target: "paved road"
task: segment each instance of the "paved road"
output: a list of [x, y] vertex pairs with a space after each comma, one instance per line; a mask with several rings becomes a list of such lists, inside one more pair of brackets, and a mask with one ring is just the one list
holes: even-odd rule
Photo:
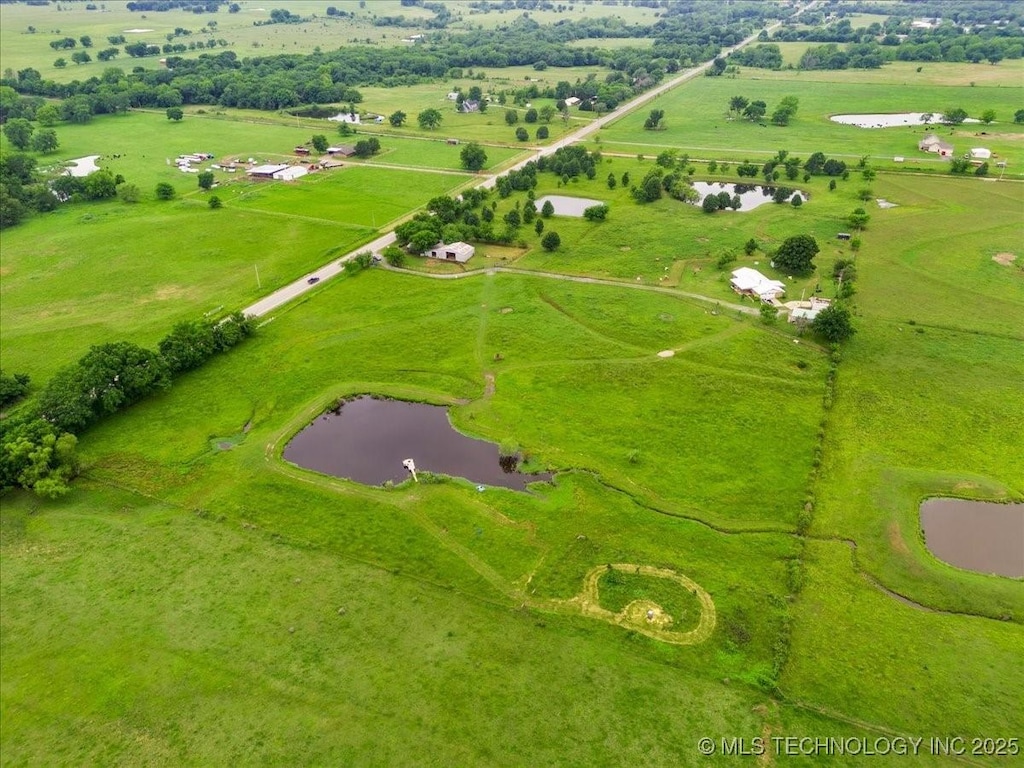
[[[552, 154], [560, 148], [579, 142], [614, 121], [672, 89], [702, 74], [711, 65], [710, 61], [686, 71], [672, 79], [632, 99], [614, 112], [605, 115], [570, 133], [548, 146], [538, 150], [531, 156], [511, 167], [484, 177], [476, 186], [482, 188], [493, 188], [497, 178], [511, 170], [515, 170], [538, 158]], [[391, 230], [371, 242], [329, 263], [272, 293], [241, 311], [247, 315], [264, 316], [315, 287], [319, 283], [343, 272], [345, 262], [353, 258], [359, 253], [369, 250], [375, 254], [395, 242], [395, 234]], [[758, 33], [750, 36], [731, 48], [724, 49], [720, 55], [724, 56], [756, 40]], [[800, 9], [798, 13], [814, 6], [813, 2]], [[780, 24], [775, 24], [768, 28], [769, 32]], [[674, 292], [670, 288], [659, 289], [666, 292]], [[613, 285], [625, 284], [606, 281]], [[319, 278], [311, 284], [311, 278]], [[703, 299], [707, 297], [694, 296]]]

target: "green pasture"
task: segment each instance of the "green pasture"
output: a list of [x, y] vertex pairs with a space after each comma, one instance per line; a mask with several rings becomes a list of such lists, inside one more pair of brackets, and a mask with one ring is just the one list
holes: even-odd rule
[[[701, 78], [659, 97], [650, 107], [665, 110], [665, 130], [647, 132], [642, 126], [649, 110], [645, 108], [622, 118], [599, 133], [607, 151], [656, 154], [664, 148], [675, 147], [707, 159], [761, 158], [781, 148], [805, 157], [816, 151], [847, 159], [869, 155], [873, 161], [889, 161], [896, 156], [906, 157], [906, 163], [944, 172], [946, 163], [916, 149], [918, 141], [932, 131], [953, 143], [958, 155], [978, 145], [991, 149], [996, 160], [1008, 161], [1007, 174], [1019, 176], [1024, 170], [1024, 126], [1012, 123], [1012, 114], [1018, 109], [1023, 89], [1001, 85], [942, 85], [875, 79], [857, 72], [804, 73], [785, 71], [780, 73], [744, 68], [738, 78]], [[993, 125], [965, 124], [953, 130], [939, 126], [868, 129], [837, 124], [828, 119], [833, 113], [938, 112], [959, 105], [975, 118], [991, 107], [998, 116]], [[728, 116], [728, 100], [735, 95], [767, 101], [769, 114], [782, 97], [791, 95], [799, 97], [799, 111], [789, 126], [760, 125]], [[1006, 69], [1020, 81], [1020, 62], [1009, 62]]]
[[218, 310], [231, 312], [372, 238], [374, 230], [337, 221], [269, 213], [228, 204], [220, 211], [189, 201], [79, 204], [28, 221], [3, 233], [0, 321], [2, 328], [2, 362], [4, 370], [28, 372], [40, 384], [59, 367], [81, 357], [92, 344], [125, 339], [153, 346], [176, 322]]
[[[905, 154], [908, 167], [943, 169], [914, 157], [922, 129], [863, 130], [828, 122], [830, 113], [995, 108], [997, 124], [956, 129], [957, 151], [981, 141], [1010, 162], [1009, 176], [1024, 169], [1024, 128], [1008, 122], [1020, 102], [1021, 61], [987, 65], [889, 65], [876, 72], [772, 73], [744, 68], [738, 78], [700, 78], [659, 98], [667, 130], [643, 131], [647, 107], [601, 131], [602, 162], [592, 182], [539, 174], [535, 195], [566, 194], [608, 202], [607, 222], [554, 216], [542, 221], [563, 243], [549, 254], [531, 225], [522, 225], [512, 246], [482, 245], [460, 280], [375, 269], [336, 277], [270, 316], [252, 339], [81, 435], [82, 475], [58, 502], [9, 491], [0, 501], [0, 762], [4, 765], [423, 765], [624, 765], [707, 765], [698, 737], [1018, 736], [1023, 732], [1022, 581], [961, 571], [932, 557], [921, 538], [918, 503], [932, 495], [999, 500], [1024, 498], [1020, 451], [1024, 370], [1024, 185], [912, 172], [877, 159]], [[29, 372], [36, 387], [95, 343], [126, 339], [152, 347], [176, 321], [237, 309], [370, 240], [384, 225], [469, 182], [445, 136], [502, 143], [511, 132], [498, 105], [485, 115], [449, 115], [428, 142], [417, 128], [378, 127], [382, 156], [290, 182], [253, 182], [219, 172], [213, 194], [165, 162], [190, 151], [271, 163], [288, 157], [323, 121], [232, 111], [190, 112], [179, 125], [146, 111], [56, 127], [62, 147], [45, 164], [91, 154], [144, 192], [141, 203], [77, 203], [4, 230], [0, 258], [0, 361], [5, 372]], [[557, 474], [523, 493], [430, 476], [384, 489], [317, 474], [283, 461], [286, 442], [340, 396], [367, 393], [447, 405], [454, 428], [522, 454], [527, 467]], [[809, 193], [806, 203], [711, 214], [669, 198], [639, 206], [620, 182], [625, 171], [637, 185], [664, 147], [692, 154], [695, 180], [739, 181], [734, 168], [710, 172], [706, 160], [822, 152], [848, 161], [852, 174], [829, 192], [827, 177], [783, 183]], [[717, 621], [708, 640], [675, 646], [583, 614], [575, 601], [590, 570], [612, 563], [658, 566], [690, 577], [712, 596]], [[835, 291], [829, 276], [836, 258], [855, 258], [854, 335], [835, 355], [784, 322], [766, 326], [728, 287], [729, 270], [748, 265], [787, 282], [788, 298]], [[601, 575], [599, 604], [613, 612], [640, 598], [661, 604], [681, 632], [697, 623], [700, 601], [669, 582], [618, 571]], [[199, 27], [207, 15], [87, 13], [33, 8], [69, 35], [74, 25]], [[788, 129], [724, 120], [729, 96], [800, 98], [800, 111]], [[769, 267], [766, 253], [794, 233], [814, 234], [821, 248], [812, 277], [793, 280]], [[367, 90], [362, 108], [385, 113], [440, 105], [450, 84]], [[1, 5], [0, 43], [13, 63], [56, 33], [23, 34], [25, 7]], [[360, 18], [328, 25], [351, 36], [414, 31], [368, 26], [369, 13], [425, 14], [395, 2], [334, 1]], [[267, 46], [302, 47], [323, 36], [314, 24], [256, 28]], [[871, 213], [858, 250], [834, 238], [857, 206]], [[218, 33], [240, 45], [259, 6], [250, 1]], [[782, 765], [863, 765], [862, 758], [772, 755]], [[576, 11], [639, 17], [653, 10], [592, 3]], [[469, 14], [459, 24], [507, 23], [518, 13]], [[486, 146], [491, 164], [511, 162], [519, 147]], [[497, 200], [495, 228], [526, 193]], [[157, 182], [174, 183], [179, 200], [153, 200]], [[451, 266], [411, 259], [414, 271], [451, 271]], [[868, 182], [855, 165], [863, 154], [879, 172]], [[715, 755], [714, 765], [750, 765], [752, 758]], [[570, 78], [527, 68], [506, 77]], [[551, 275], [487, 272], [495, 264]], [[914, 764], [948, 765], [948, 759], [924, 753]]]
[[317, 172], [293, 182], [266, 181], [233, 184], [225, 188], [221, 196], [226, 206], [263, 212], [274, 217], [297, 217], [350, 227], [378, 229], [420, 206], [433, 197], [446, 193], [472, 179], [469, 174], [444, 174], [384, 167], [350, 166]]
[[[408, 19], [427, 20], [435, 16], [432, 12], [416, 7], [403, 7], [398, 0], [374, 0], [361, 10], [356, 0], [288, 0], [287, 9], [297, 15], [315, 17], [305, 23], [253, 26], [254, 21], [268, 19], [273, 6], [249, 0], [239, 3], [241, 10], [236, 14], [227, 13], [227, 5], [217, 14], [199, 14], [178, 10], [142, 13], [128, 11], [122, 2], [105, 3], [102, 10], [86, 11], [85, 2], [33, 7], [20, 4], [4, 4], [0, 11], [0, 43], [4, 51], [4, 66], [16, 70], [34, 66], [46, 78], [64, 82], [100, 75], [108, 66], [158, 68], [160, 56], [132, 58], [122, 51], [112, 62], [96, 61], [96, 53], [110, 46], [106, 37], [123, 34], [129, 42], [143, 42], [161, 46], [169, 41], [165, 37], [179, 27], [192, 30], [193, 35], [175, 37], [171, 44], [224, 39], [229, 43], [226, 48], [218, 46], [213, 51], [231, 50], [241, 58], [282, 53], [311, 53], [316, 49], [329, 50], [353, 43], [390, 46], [406, 44], [400, 41], [407, 36], [429, 31], [421, 27], [373, 26], [373, 16], [404, 16]], [[79, 38], [84, 35], [92, 36], [91, 62], [79, 66], [71, 62], [71, 53], [83, 50], [80, 44], [71, 50], [56, 52], [48, 46], [51, 40], [67, 37]], [[324, 13], [329, 5], [357, 15], [353, 18], [330, 18]], [[53, 61], [63, 56], [69, 63], [64, 69], [54, 68]], [[194, 57], [210, 50], [205, 48], [174, 55]], [[204, 34], [199, 31], [213, 20], [217, 27]], [[152, 31], [131, 33], [132, 28]], [[35, 34], [27, 32], [30, 25], [36, 28]]]
[[[1021, 647], [1021, 625], [953, 614], [932, 613], [904, 605], [870, 586], [851, 569], [851, 550], [842, 542], [810, 542], [805, 553], [807, 586], [793, 610], [792, 654], [781, 687], [789, 702], [845, 714], [856, 722], [885, 723], [890, 731], [910, 735], [955, 734], [966, 738], [985, 737], [994, 732], [1019, 733], [1024, 726], [1022, 714], [1016, 703], [1024, 686], [1024, 676], [1017, 661]], [[990, 758], [986, 764], [1000, 765], [1000, 757]]]

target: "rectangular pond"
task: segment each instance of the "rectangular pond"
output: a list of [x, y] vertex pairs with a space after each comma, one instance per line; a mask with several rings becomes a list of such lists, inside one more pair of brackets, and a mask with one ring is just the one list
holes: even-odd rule
[[557, 195], [547, 195], [535, 200], [536, 209], [540, 212], [546, 202], [551, 202], [555, 215], [579, 217], [583, 217], [585, 210], [593, 206], [603, 205], [603, 201], [594, 199]]
[[404, 481], [409, 475], [402, 462], [413, 458], [417, 470], [465, 478], [475, 483], [524, 490], [528, 483], [550, 480], [550, 473], [526, 474], [517, 471], [514, 458], [501, 456], [497, 444], [471, 438], [455, 430], [450, 424], [446, 407], [404, 401], [376, 399], [368, 395], [345, 402], [337, 410], [324, 413], [296, 435], [285, 448], [284, 459], [305, 468], [370, 485]]

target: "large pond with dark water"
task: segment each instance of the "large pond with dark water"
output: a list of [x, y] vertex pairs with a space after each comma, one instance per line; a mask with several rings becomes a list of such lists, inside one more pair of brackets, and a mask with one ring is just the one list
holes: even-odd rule
[[938, 558], [957, 567], [978, 572], [1020, 578], [1024, 577], [1024, 503], [1007, 504], [936, 498], [923, 502], [920, 511], [922, 528], [927, 548]]
[[[739, 210], [741, 212], [753, 209], [767, 203], [771, 203], [780, 186], [773, 186], [720, 182], [705, 182], [697, 181], [692, 183], [693, 188], [700, 194], [700, 199], [693, 204], [700, 205], [707, 196], [712, 194], [717, 195], [723, 192], [728, 193], [730, 197], [738, 195], [741, 203]], [[791, 200], [794, 194], [800, 194], [802, 198], [806, 200], [808, 195], [804, 192], [790, 188], [790, 192], [784, 196], [783, 203]]]
[[468, 437], [457, 431], [450, 424], [446, 407], [395, 400], [384, 400], [363, 396], [343, 403], [338, 409], [324, 413], [294, 437], [285, 448], [283, 458], [305, 468], [370, 485], [378, 485], [388, 481], [401, 482], [410, 476], [402, 461], [413, 458], [417, 472], [425, 471], [465, 478], [479, 484], [525, 490], [527, 483], [550, 480], [550, 473], [527, 474], [518, 472], [513, 458], [501, 456], [496, 444]]

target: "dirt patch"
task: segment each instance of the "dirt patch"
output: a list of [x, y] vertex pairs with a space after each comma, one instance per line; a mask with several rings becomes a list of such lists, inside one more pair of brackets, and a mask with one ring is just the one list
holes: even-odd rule
[[661, 358], [672, 358], [675, 354], [674, 350], [668, 349], [670, 350], [664, 350], [657, 353], [657, 356]]
[[621, 246], [619, 251], [627, 252], [631, 250], [631, 246]]
[[891, 549], [901, 555], [909, 555], [909, 550], [903, 537], [898, 523], [893, 522], [888, 525], [888, 536]]
[[158, 287], [154, 293], [153, 300], [160, 301], [164, 301], [181, 298], [187, 294], [188, 289], [182, 286], [170, 285]]
[[513, 312], [515, 310], [511, 307], [503, 307], [498, 311], [502, 314], [509, 314]]
[[1016, 255], [1009, 252], [1002, 252], [993, 256], [992, 260], [1003, 266], [1011, 266], [1016, 259]]

